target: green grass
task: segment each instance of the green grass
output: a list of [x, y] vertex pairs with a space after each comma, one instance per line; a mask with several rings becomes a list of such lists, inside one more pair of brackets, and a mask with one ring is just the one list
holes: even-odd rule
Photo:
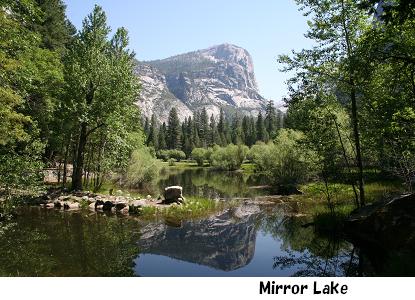
[[233, 201], [217, 201], [204, 198], [196, 197], [187, 197], [184, 204], [178, 205], [172, 205], [164, 207], [144, 207], [141, 212], [140, 216], [146, 219], [152, 219], [157, 218], [175, 220], [181, 221], [179, 220], [199, 219], [207, 217], [232, 206], [237, 204]]
[[[320, 182], [304, 184], [299, 188], [305, 194], [292, 196], [292, 199], [301, 203], [301, 213], [307, 214], [312, 216], [315, 229], [321, 233], [329, 233], [341, 230], [344, 221], [356, 207], [354, 203], [354, 195], [353, 188], [349, 185], [338, 183], [330, 184], [329, 189], [334, 209], [334, 213], [330, 212], [325, 192], [324, 184]], [[402, 193], [403, 189], [402, 185], [399, 181], [389, 180], [391, 181], [381, 180], [375, 181], [373, 180], [365, 184], [365, 192], [367, 204]]]
[[244, 162], [241, 166], [241, 170], [242, 170], [244, 174], [250, 175], [255, 173], [255, 164], [248, 162]]
[[[162, 167], [169, 168], [179, 169], [198, 168], [202, 168], [202, 166], [198, 166], [196, 162], [195, 161], [187, 160], [183, 160], [179, 162], [175, 162], [175, 163], [173, 166], [169, 165], [169, 162], [161, 161], [160, 159]], [[205, 166], [209, 166], [208, 165], [205, 161]]]

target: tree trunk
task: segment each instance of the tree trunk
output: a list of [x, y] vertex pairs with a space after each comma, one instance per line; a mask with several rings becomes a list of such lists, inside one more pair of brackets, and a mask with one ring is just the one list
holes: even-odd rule
[[87, 142], [87, 127], [86, 123], [82, 123], [79, 138], [78, 146], [75, 163], [73, 167], [72, 182], [72, 190], [82, 190], [83, 184], [82, 186], [83, 164], [85, 147]]
[[355, 142], [356, 154], [356, 158], [358, 166], [358, 179], [360, 199], [360, 206], [365, 206], [365, 195], [364, 191], [363, 170], [363, 166], [361, 154], [360, 138], [359, 129], [356, 98], [356, 93], [354, 83], [352, 79], [351, 84], [351, 92], [350, 97], [351, 95], [352, 111], [352, 116], [353, 130]]
[[67, 165], [69, 153], [70, 144], [71, 144], [72, 135], [70, 135], [69, 139], [66, 146], [64, 159], [63, 170], [62, 187], [65, 187], [67, 180]]

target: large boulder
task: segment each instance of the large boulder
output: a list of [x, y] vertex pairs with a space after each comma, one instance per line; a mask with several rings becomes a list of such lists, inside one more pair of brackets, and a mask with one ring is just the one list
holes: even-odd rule
[[404, 247], [409, 246], [415, 250], [415, 194], [409, 194], [400, 196], [392, 199], [380, 201], [367, 206], [355, 211], [346, 222], [346, 229], [354, 239], [379, 245], [379, 246], [386, 245], [397, 247]]
[[184, 198], [182, 194], [182, 192], [183, 188], [180, 186], [168, 186], [170, 187], [166, 187], [164, 191], [164, 199], [163, 203], [167, 204], [176, 203], [180, 203], [184, 202]]

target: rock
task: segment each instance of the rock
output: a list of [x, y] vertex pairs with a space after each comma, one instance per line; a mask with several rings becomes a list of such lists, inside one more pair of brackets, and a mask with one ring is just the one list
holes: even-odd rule
[[151, 200], [152, 199], [151, 195], [147, 195], [146, 199], [147, 197], [147, 200]]
[[58, 200], [61, 201], [65, 201], [69, 199], [71, 197], [67, 195], [62, 195], [58, 197]]
[[298, 188], [294, 185], [280, 185], [279, 187], [278, 185], [277, 191], [279, 195], [294, 195], [303, 194], [303, 192], [297, 189]]
[[105, 201], [104, 205], [103, 203], [103, 208], [101, 208], [105, 211], [111, 211], [112, 207], [114, 207], [114, 204], [110, 201]]
[[130, 210], [128, 205], [126, 206], [120, 210], [118, 211], [123, 214], [128, 214]]
[[371, 243], [380, 247], [386, 246], [397, 248], [410, 248], [415, 249], [415, 194], [404, 195], [388, 200], [379, 201], [370, 205], [364, 207], [353, 212], [345, 223], [345, 228], [352, 239], [366, 244]]
[[58, 200], [54, 202], [54, 208], [60, 209], [61, 208], [62, 208], [63, 205], [62, 205], [61, 201], [58, 201]]
[[135, 206], [131, 205], [127, 208], [129, 208], [128, 212], [131, 214], [139, 214], [141, 212], [142, 208], [141, 206]]
[[96, 204], [97, 203], [93, 202], [89, 204], [89, 208], [93, 210], [97, 209], [96, 208]]
[[104, 204], [104, 201], [100, 200], [97, 200], [94, 204], [95, 205], [95, 209], [99, 209], [98, 208], [99, 205], [101, 209]]
[[171, 187], [166, 187], [164, 191], [164, 199], [163, 203], [165, 204], [178, 203], [182, 203], [184, 198], [182, 194], [182, 187], [180, 186], [169, 186]]
[[126, 203], [116, 203], [115, 205], [115, 209], [118, 211], [123, 209], [128, 206]]
[[135, 200], [134, 202], [133, 200], [132, 206], [137, 207], [141, 207], [146, 206], [146, 201], [144, 200]]
[[69, 210], [76, 210], [80, 209], [80, 205], [77, 201], [76, 203], [71, 203], [67, 204], [69, 205]]
[[89, 197], [88, 196], [84, 196], [80, 199], [83, 201], [89, 201]]

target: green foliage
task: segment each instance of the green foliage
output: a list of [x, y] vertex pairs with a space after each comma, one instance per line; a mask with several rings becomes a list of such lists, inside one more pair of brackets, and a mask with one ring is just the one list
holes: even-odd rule
[[159, 163], [151, 154], [146, 148], [141, 148], [143, 149], [138, 149], [133, 152], [127, 168], [126, 173], [122, 177], [123, 184], [130, 187], [141, 188], [146, 185], [151, 183], [158, 177], [161, 167]]
[[165, 208], [148, 206], [143, 208], [141, 212], [141, 217], [148, 219], [153, 219], [156, 217], [163, 218], [166, 220], [173, 222], [192, 219], [198, 219], [209, 216], [217, 212], [235, 205], [234, 201], [220, 201], [220, 202], [213, 200], [204, 198], [196, 197], [187, 197], [184, 203], [180, 205], [173, 204]]
[[203, 166], [206, 156], [207, 151], [203, 148], [195, 148], [192, 150], [191, 157], [192, 159], [196, 161], [199, 166]]
[[2, 209], [13, 206], [11, 201], [38, 191], [42, 183], [42, 159], [52, 130], [48, 127], [52, 122], [59, 92], [63, 84], [62, 67], [59, 53], [45, 48], [41, 41], [43, 33], [36, 29], [48, 15], [33, 1], [7, 1], [1, 1], [0, 8], [0, 69], [0, 200]]
[[172, 149], [174, 150], [161, 150], [156, 153], [157, 157], [158, 158], [163, 160], [164, 161], [168, 161], [169, 159], [173, 159], [180, 162], [182, 160], [186, 158], [186, 156], [184, 152], [180, 150]]
[[303, 133], [289, 129], [282, 129], [273, 143], [255, 145], [250, 149], [252, 159], [259, 171], [267, 174], [271, 181], [276, 185], [283, 186], [296, 185], [309, 179], [315, 174], [315, 162], [316, 154], [304, 147], [303, 143], [305, 138]]
[[[123, 28], [117, 29], [113, 37], [108, 39], [110, 29], [106, 23], [106, 16], [101, 7], [95, 6], [93, 12], [84, 20], [82, 29], [75, 37], [64, 60], [64, 70], [66, 84], [63, 108], [64, 113], [68, 119], [73, 120], [71, 131], [79, 134], [75, 136], [77, 152], [73, 160], [72, 189], [82, 189], [82, 175], [85, 164], [86, 155], [88, 146], [93, 149], [92, 154], [97, 153], [95, 158], [90, 157], [90, 162], [94, 164], [95, 171], [99, 177], [95, 182], [102, 183], [105, 175], [102, 171], [102, 165], [107, 165], [111, 168], [120, 167], [127, 162], [134, 145], [129, 144], [131, 133], [139, 131], [138, 124], [138, 110], [134, 103], [138, 90], [137, 78], [134, 72], [135, 61], [133, 55], [128, 48], [128, 38], [127, 31]], [[123, 154], [117, 157], [113, 156], [117, 151]]]
[[222, 148], [218, 148], [212, 153], [211, 158], [212, 162], [212, 166], [220, 169], [232, 171], [230, 170], [236, 170], [240, 168], [248, 152], [249, 148], [244, 145], [238, 145], [230, 144], [227, 146]]
[[176, 162], [177, 161], [173, 158], [170, 158], [168, 161], [168, 165], [170, 166], [174, 166]]

